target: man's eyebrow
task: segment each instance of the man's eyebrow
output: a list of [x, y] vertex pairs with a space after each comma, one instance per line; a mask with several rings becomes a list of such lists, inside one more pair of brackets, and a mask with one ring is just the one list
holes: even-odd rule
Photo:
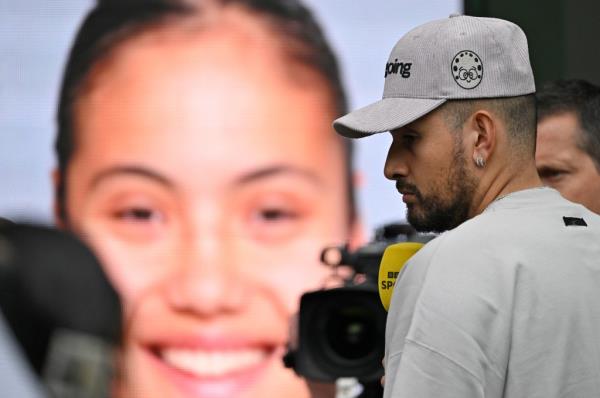
[[318, 187], [323, 187], [323, 181], [318, 175], [311, 171], [303, 168], [286, 165], [275, 165], [258, 169], [242, 175], [235, 181], [240, 184], [247, 184], [259, 180], [281, 175], [296, 175], [309, 181]]
[[129, 165], [122, 166], [117, 166], [109, 168], [96, 175], [92, 180], [89, 187], [92, 189], [98, 186], [103, 181], [114, 176], [131, 175], [140, 176], [154, 181], [168, 188], [173, 188], [174, 186], [170, 180], [156, 171], [141, 166]]

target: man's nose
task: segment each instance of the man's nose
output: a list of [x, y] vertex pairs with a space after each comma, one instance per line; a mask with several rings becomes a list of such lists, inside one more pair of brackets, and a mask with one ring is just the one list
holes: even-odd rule
[[400, 143], [396, 142], [392, 142], [388, 151], [388, 152], [384, 168], [384, 174], [387, 179], [393, 180], [397, 180], [408, 175], [408, 167], [404, 153], [404, 149]]
[[169, 303], [175, 310], [189, 312], [206, 317], [239, 311], [246, 301], [248, 290], [247, 283], [241, 274], [240, 264], [236, 264], [238, 257], [234, 251], [235, 239], [218, 233], [205, 234], [189, 236], [184, 242], [179, 253], [175, 253], [176, 260], [179, 264], [169, 278], [166, 289]]

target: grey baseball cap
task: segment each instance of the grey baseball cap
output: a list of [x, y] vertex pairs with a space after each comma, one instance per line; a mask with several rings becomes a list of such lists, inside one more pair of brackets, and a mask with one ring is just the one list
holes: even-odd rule
[[339, 134], [352, 138], [358, 138], [399, 128], [421, 117], [440, 106], [449, 99], [465, 99], [510, 97], [535, 93], [534, 79], [529, 59], [527, 40], [523, 31], [515, 24], [506, 20], [458, 15], [452, 15], [447, 18], [426, 23], [408, 32], [395, 45], [385, 66], [383, 99], [354, 111], [334, 121], [333, 126]]

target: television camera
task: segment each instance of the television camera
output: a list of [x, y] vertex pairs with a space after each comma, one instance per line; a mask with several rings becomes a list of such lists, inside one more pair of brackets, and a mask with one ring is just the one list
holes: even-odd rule
[[[342, 266], [350, 267], [350, 274], [343, 278], [341, 287], [326, 289], [305, 293], [301, 298], [300, 308], [296, 324], [293, 328], [290, 347], [284, 358], [284, 363], [298, 374], [310, 380], [325, 382], [333, 382], [338, 379], [350, 377], [358, 379], [362, 383], [378, 383], [383, 373], [382, 361], [384, 354], [385, 325], [387, 314], [379, 294], [378, 281], [381, 260], [387, 247], [400, 242], [426, 242], [435, 236], [419, 234], [408, 224], [388, 224], [376, 230], [374, 240], [353, 252], [347, 246], [325, 248], [321, 253], [321, 262], [336, 269]], [[380, 283], [390, 289], [390, 283], [386, 281]]]

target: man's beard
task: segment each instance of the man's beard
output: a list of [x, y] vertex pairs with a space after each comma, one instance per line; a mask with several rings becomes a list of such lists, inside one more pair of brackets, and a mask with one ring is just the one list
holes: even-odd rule
[[417, 203], [407, 205], [407, 211], [406, 216], [409, 223], [419, 232], [441, 232], [455, 228], [469, 218], [469, 212], [477, 185], [476, 179], [467, 169], [466, 160], [459, 141], [455, 145], [454, 158], [450, 168], [448, 177], [444, 186], [437, 186], [425, 197], [414, 185], [398, 180], [396, 184], [398, 190], [414, 194]]

